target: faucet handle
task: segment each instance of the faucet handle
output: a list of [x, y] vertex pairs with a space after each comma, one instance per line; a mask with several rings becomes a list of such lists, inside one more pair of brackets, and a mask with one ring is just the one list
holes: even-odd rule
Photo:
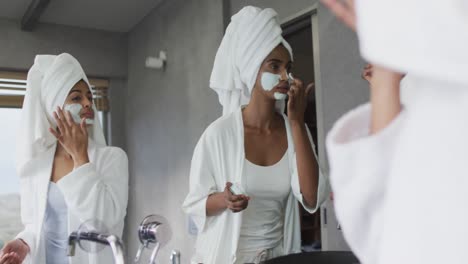
[[171, 253], [171, 258], [170, 256], [171, 264], [180, 264], [180, 251], [176, 250], [173, 250]]
[[157, 221], [152, 218], [152, 216], [147, 216], [140, 225], [138, 233], [140, 241], [143, 244], [149, 245], [149, 243], [156, 243], [157, 239], [156, 235], [160, 226], [162, 225], [162, 223]]
[[141, 256], [142, 253], [144, 249], [148, 247], [148, 243], [150, 242], [146, 242], [142, 244], [140, 244], [140, 245], [136, 255], [134, 261], [135, 264], [139, 263]]
[[151, 244], [159, 243], [161, 247], [167, 244], [171, 239], [172, 235], [172, 231], [168, 220], [162, 216], [158, 215], [149, 215], [144, 218], [139, 227], [138, 232], [138, 236], [141, 243], [143, 244], [147, 243], [147, 248], [149, 248]]
[[159, 251], [160, 245], [159, 241], [158, 243], [157, 241], [156, 244], [151, 255], [151, 257], [149, 263], [150, 264], [155, 264], [156, 258]]
[[138, 236], [141, 243], [138, 250], [135, 258], [133, 263], [137, 263], [140, 261], [142, 253], [145, 248], [152, 249], [152, 252], [149, 263], [155, 263], [156, 257], [158, 253], [160, 248], [164, 246], [168, 243], [172, 236], [172, 232], [169, 223], [165, 217], [158, 215], [149, 215], [144, 218], [140, 225], [138, 229]]

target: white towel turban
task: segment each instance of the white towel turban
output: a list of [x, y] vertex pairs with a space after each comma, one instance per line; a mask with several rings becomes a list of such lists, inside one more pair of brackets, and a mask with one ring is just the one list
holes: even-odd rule
[[292, 58], [292, 51], [290, 46], [282, 36], [282, 30], [277, 19], [277, 13], [271, 8], [262, 9], [251, 6], [245, 7], [232, 17], [216, 55], [210, 81], [210, 87], [218, 93], [220, 103], [223, 107], [223, 116], [236, 110], [239, 106], [247, 104], [250, 100], [251, 92], [254, 86], [258, 72], [263, 61], [274, 48], [281, 44], [288, 50]]
[[[69, 54], [64, 53], [57, 56], [53, 55], [37, 55], [35, 59], [34, 64], [28, 72], [26, 93], [23, 105], [20, 130], [18, 134], [17, 151], [17, 168], [18, 172], [32, 159], [46, 150], [53, 145], [56, 141], [55, 137], [48, 131], [48, 127], [56, 127], [56, 123], [53, 117], [53, 113], [58, 106], [62, 107], [70, 91], [76, 83], [82, 80], [91, 87], [87, 78], [81, 66], [77, 60]], [[106, 145], [103, 132], [97, 119], [90, 130], [90, 137], [97, 145]], [[97, 113], [96, 108], [93, 106], [95, 113]]]

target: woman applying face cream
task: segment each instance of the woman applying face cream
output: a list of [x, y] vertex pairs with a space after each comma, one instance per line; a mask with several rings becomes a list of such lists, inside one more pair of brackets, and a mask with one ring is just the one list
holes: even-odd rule
[[128, 163], [126, 153], [119, 148], [107, 146], [99, 123], [94, 116], [96, 112], [88, 80], [78, 61], [70, 55], [65, 53], [57, 56], [49, 55], [38, 55], [28, 74], [26, 94], [22, 112], [22, 120], [17, 153], [17, 166], [21, 187], [21, 214], [24, 230], [18, 234], [16, 239], [6, 244], [1, 253], [0, 260], [1, 264], [32, 263], [63, 264], [68, 263], [111, 263], [113, 258], [109, 251], [101, 251], [96, 254], [90, 254], [78, 249], [73, 258], [67, 256], [69, 233], [78, 229], [83, 222], [90, 220], [98, 220], [106, 226], [113, 235], [121, 236], [126, 212], [128, 193]]
[[[280, 25], [276, 19], [276, 12], [271, 9], [261, 9], [249, 6], [243, 9], [233, 17], [217, 53], [209, 86], [216, 91], [223, 106], [223, 116], [210, 125], [199, 140], [193, 155], [190, 177], [190, 189], [184, 204], [184, 209], [194, 221], [199, 231], [193, 263], [255, 263], [282, 255], [300, 252], [300, 233], [298, 200], [308, 212], [314, 212], [328, 195], [327, 179], [320, 174], [309, 131], [303, 122], [307, 95], [312, 88], [312, 84], [306, 88], [300, 80], [291, 78], [292, 52], [287, 42], [282, 38]], [[290, 97], [287, 106], [288, 116], [283, 114], [286, 97]]]

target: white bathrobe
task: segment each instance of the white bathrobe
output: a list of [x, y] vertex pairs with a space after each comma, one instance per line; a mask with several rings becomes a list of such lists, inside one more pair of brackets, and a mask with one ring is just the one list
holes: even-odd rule
[[[33, 67], [28, 71], [27, 88], [24, 105], [22, 111], [22, 121], [17, 148], [17, 171], [20, 179], [21, 197], [21, 216], [25, 229], [16, 237], [22, 239], [29, 245], [30, 251], [24, 263], [41, 264], [45, 263], [45, 246], [42, 230], [47, 198], [57, 141], [47, 129], [57, 126], [51, 115], [58, 105], [62, 107], [70, 90], [78, 81], [82, 80], [90, 86], [87, 78], [78, 61], [69, 54], [64, 53], [59, 55], [40, 55], [36, 56]], [[83, 222], [96, 219], [101, 221], [110, 233], [121, 237], [128, 198], [128, 161], [125, 152], [118, 148], [106, 146], [104, 135], [96, 117], [94, 124], [88, 128], [89, 134], [89, 140], [88, 151], [90, 162], [75, 169], [56, 183], [63, 194], [68, 210], [68, 229], [69, 233], [76, 231]], [[109, 246], [98, 254], [86, 253], [77, 247], [74, 257], [70, 258], [71, 263], [113, 263], [112, 255]]]
[[327, 142], [331, 172], [330, 176], [337, 216], [341, 224], [345, 237], [351, 248], [363, 264], [467, 263], [468, 257], [466, 238], [468, 234], [468, 208], [465, 204], [468, 200], [468, 176], [466, 151], [468, 147], [468, 86], [451, 83], [429, 81], [413, 75], [407, 83], [412, 95], [397, 118], [387, 127], [375, 135], [369, 135], [370, 115], [370, 104], [363, 105], [348, 113], [338, 120], [329, 134]]
[[[96, 147], [91, 141], [88, 150], [90, 162], [74, 170], [56, 183], [62, 192], [68, 207], [68, 232], [76, 231], [82, 222], [91, 219], [98, 219], [107, 227], [112, 234], [122, 235], [128, 195], [128, 161], [125, 152], [115, 147]], [[21, 172], [21, 216], [25, 229], [16, 237], [23, 239], [31, 248], [25, 263], [45, 263], [45, 255], [44, 238], [42, 234], [43, 221], [46, 208], [47, 192], [52, 170], [52, 166], [56, 147], [52, 147], [42, 155], [31, 161]], [[70, 258], [70, 263], [77, 263], [81, 264], [88, 263], [113, 263], [113, 258], [109, 246], [97, 254], [89, 254], [80, 249], [77, 245], [74, 257]]]
[[[200, 139], [195, 149], [191, 165], [190, 180], [190, 189], [183, 205], [184, 211], [192, 217], [199, 231], [196, 243], [195, 254], [192, 259], [192, 263], [216, 264], [221, 263], [234, 263], [240, 231], [242, 216], [242, 212], [236, 213], [226, 210], [221, 215], [206, 217], [206, 202], [209, 195], [216, 192], [223, 192], [226, 182], [244, 183], [243, 170], [245, 158], [242, 113], [240, 108], [232, 113], [220, 118], [209, 126]], [[291, 176], [291, 191], [287, 203], [285, 216], [283, 244], [284, 254], [297, 253], [301, 251], [299, 210], [297, 200], [301, 203], [308, 212], [315, 212], [327, 197], [328, 191], [328, 185], [327, 178], [320, 173], [317, 204], [312, 207], [307, 207], [303, 202], [303, 198], [300, 189], [296, 161], [296, 156], [291, 131], [287, 117], [284, 115], [288, 141], [288, 153]], [[312, 148], [314, 145], [309, 132], [308, 132]]]
[[362, 56], [370, 62], [408, 73], [402, 82], [402, 96], [403, 110], [388, 126], [378, 133], [370, 135], [370, 105], [363, 105], [347, 113], [335, 123], [327, 138], [327, 147], [330, 165], [330, 179], [334, 192], [336, 213], [345, 237], [351, 248], [363, 264], [435, 264], [446, 263], [455, 264], [468, 263], [468, 206], [468, 171], [467, 167], [468, 131], [468, 2], [464, 0], [357, 0], [358, 32]]

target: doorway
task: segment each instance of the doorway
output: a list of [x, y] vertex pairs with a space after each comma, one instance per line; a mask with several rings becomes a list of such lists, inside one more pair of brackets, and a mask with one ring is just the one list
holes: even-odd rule
[[[292, 72], [294, 76], [300, 79], [304, 82], [304, 86], [316, 81], [314, 66], [314, 50], [312, 28], [312, 20], [313, 12], [308, 12], [296, 16], [288, 20], [282, 24], [283, 32], [283, 36], [290, 45], [293, 51], [293, 63]], [[321, 219], [319, 210], [313, 214], [306, 212], [300, 205], [301, 235], [302, 251], [310, 252], [313, 251], [319, 251], [322, 249], [321, 242]], [[305, 122], [309, 129], [316, 144], [315, 152], [318, 153], [317, 145], [317, 112], [315, 91], [312, 91], [308, 98], [308, 103], [305, 114]]]

